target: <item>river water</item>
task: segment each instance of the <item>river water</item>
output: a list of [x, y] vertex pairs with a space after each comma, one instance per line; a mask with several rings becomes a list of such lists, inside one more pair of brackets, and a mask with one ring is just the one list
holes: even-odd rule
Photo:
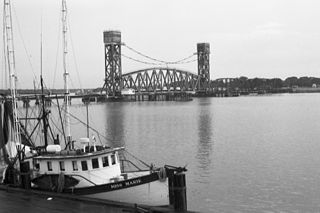
[[[109, 139], [107, 143], [112, 146], [125, 146], [128, 151], [147, 162], [162, 166], [166, 164], [187, 167], [187, 187], [188, 209], [205, 212], [320, 212], [320, 94], [283, 94], [279, 95], [255, 96], [246, 96], [230, 98], [196, 98], [189, 102], [137, 102], [89, 104], [90, 125], [104, 134]], [[72, 112], [86, 120], [86, 109], [83, 104], [72, 104]], [[78, 127], [71, 130], [76, 133], [85, 133], [87, 129]]]

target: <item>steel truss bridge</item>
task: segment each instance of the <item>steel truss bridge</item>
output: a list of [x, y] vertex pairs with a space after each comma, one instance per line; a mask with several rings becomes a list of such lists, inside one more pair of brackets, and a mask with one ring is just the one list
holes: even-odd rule
[[[210, 47], [209, 43], [197, 43], [197, 53], [176, 61], [168, 62], [156, 59], [140, 52], [132, 48], [121, 42], [121, 31], [104, 31], [103, 36], [104, 40], [105, 60], [105, 81], [101, 91], [105, 91], [108, 96], [113, 98], [121, 96], [124, 89], [131, 89], [138, 93], [146, 92], [169, 91], [175, 91], [186, 92], [190, 91], [199, 92], [206, 92], [210, 85], [210, 68], [209, 63]], [[163, 66], [170, 64], [179, 64], [197, 61], [198, 63], [198, 75], [183, 70], [171, 68], [157, 67], [144, 69], [124, 74], [122, 71], [122, 57], [138, 62], [150, 65]], [[150, 63], [133, 58], [123, 54], [120, 47], [124, 46], [134, 53], [147, 59], [154, 61]], [[192, 56], [197, 56], [197, 58], [191, 60]]]
[[200, 80], [199, 76], [193, 73], [186, 71], [173, 68], [156, 67], [152, 68], [143, 69], [124, 74], [122, 76], [123, 88], [130, 88], [140, 93], [143, 92], [158, 92], [173, 91], [175, 92], [180, 91], [184, 92], [191, 91], [195, 91], [199, 89], [200, 84]]
[[[139, 93], [150, 92], [148, 93], [157, 92], [197, 92], [201, 91], [200, 82], [201, 76], [195, 74], [191, 72], [174, 68], [162, 67], [154, 67], [152, 68], [143, 69], [127, 73], [122, 75], [123, 88], [130, 88], [134, 90]], [[234, 81], [237, 80], [234, 78], [220, 78], [213, 81], [209, 81], [207, 85], [205, 85], [205, 93], [223, 93], [230, 92], [231, 88], [233, 88]]]

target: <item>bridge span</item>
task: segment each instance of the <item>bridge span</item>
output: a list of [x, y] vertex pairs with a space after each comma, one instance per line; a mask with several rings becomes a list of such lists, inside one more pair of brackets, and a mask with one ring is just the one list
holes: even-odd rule
[[178, 69], [174, 68], [162, 67], [155, 67], [151, 68], [143, 69], [127, 73], [122, 75], [123, 88], [130, 88], [134, 90], [139, 93], [142, 92], [156, 92], [171, 91], [175, 92], [182, 91], [194, 91], [194, 92], [198, 90], [200, 85], [200, 80], [199, 76], [191, 72]]

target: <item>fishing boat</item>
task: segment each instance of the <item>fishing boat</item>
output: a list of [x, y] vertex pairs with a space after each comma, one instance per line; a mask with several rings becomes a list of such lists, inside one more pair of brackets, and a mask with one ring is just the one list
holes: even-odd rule
[[[13, 186], [20, 186], [24, 188], [98, 198], [133, 203], [152, 205], [168, 205], [170, 196], [168, 185], [172, 187], [172, 181], [168, 180], [175, 174], [179, 174], [187, 170], [181, 167], [165, 166], [156, 168], [153, 164], [147, 164], [129, 153], [124, 147], [113, 147], [107, 146], [107, 141], [102, 141], [99, 145], [94, 137], [85, 136], [74, 139], [71, 135], [70, 121], [69, 96], [68, 80], [69, 74], [66, 66], [67, 42], [66, 36], [67, 32], [67, 13], [66, 0], [62, 0], [63, 64], [65, 89], [64, 106], [60, 107], [58, 100], [56, 106], [59, 112], [56, 118], [62, 127], [62, 137], [55, 133], [50, 126], [50, 110], [46, 107], [42, 73], [42, 67], [40, 76], [42, 93], [39, 109], [39, 115], [33, 118], [25, 117], [19, 117], [17, 100], [16, 96], [14, 56], [10, 0], [4, 0], [4, 19], [5, 23], [4, 36], [6, 46], [5, 55], [10, 81], [10, 95], [0, 98], [0, 142], [1, 156], [6, 165], [3, 171], [2, 184], [7, 184]], [[36, 128], [42, 130], [41, 138], [33, 136]], [[35, 124], [31, 129], [27, 120], [33, 120]]]

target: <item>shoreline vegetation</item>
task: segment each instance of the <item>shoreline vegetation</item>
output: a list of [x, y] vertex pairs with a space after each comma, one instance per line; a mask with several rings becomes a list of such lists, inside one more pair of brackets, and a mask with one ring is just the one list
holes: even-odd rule
[[[269, 79], [265, 78], [248, 78], [243, 76], [238, 78], [225, 78], [213, 80], [210, 82], [211, 88], [216, 91], [222, 91], [237, 92], [241, 95], [246, 95], [252, 93], [260, 94], [273, 93], [309, 93], [320, 92], [320, 78], [312, 77], [289, 77], [284, 80], [277, 78], [273, 78]], [[70, 89], [70, 93], [78, 95], [92, 94], [96, 93], [100, 93], [101, 88], [97, 88], [93, 89], [92, 88], [88, 89]], [[17, 92], [22, 95], [27, 94], [41, 94], [41, 89], [18, 89]], [[64, 94], [64, 89], [46, 89], [44, 94]], [[6, 95], [11, 92], [7, 89], [0, 89], [0, 95]]]
[[218, 90], [227, 90], [231, 92], [237, 92], [243, 95], [253, 93], [261, 94], [270, 93], [307, 93], [320, 92], [320, 78], [312, 77], [289, 77], [284, 80], [277, 78], [273, 78], [269, 79], [265, 78], [252, 78], [250, 79], [246, 77], [238, 77], [240, 78], [224, 79], [217, 79], [212, 82], [214, 88]]

